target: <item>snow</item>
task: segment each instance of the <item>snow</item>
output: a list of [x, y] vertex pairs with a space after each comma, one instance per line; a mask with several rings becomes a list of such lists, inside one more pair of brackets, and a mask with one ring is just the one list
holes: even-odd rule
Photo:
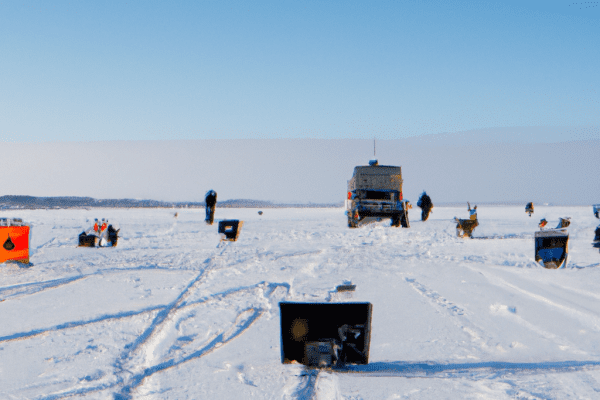
[[[31, 268], [9, 263], [0, 266], [0, 399], [58, 399], [81, 395], [93, 399], [220, 399], [243, 398], [335, 399], [596, 398], [600, 389], [600, 254], [591, 244], [597, 222], [590, 207], [536, 207], [533, 217], [527, 217], [523, 207], [478, 207], [479, 224], [472, 239], [457, 239], [453, 217], [467, 217], [465, 208], [436, 207], [427, 222], [419, 221], [420, 209], [410, 210], [411, 228], [390, 228], [388, 219], [349, 230], [343, 209], [265, 209], [261, 217], [255, 209], [216, 209], [216, 219], [234, 218], [245, 221], [238, 242], [221, 242], [215, 225], [204, 224], [204, 209], [176, 209], [21, 210], [0, 212], [0, 217], [18, 217], [32, 224]], [[302, 365], [281, 364], [279, 301], [317, 302], [338, 301], [367, 301], [373, 304], [369, 365], [351, 366], [346, 372], [306, 370]], [[569, 264], [564, 270], [546, 270], [535, 263], [533, 234], [541, 217], [554, 227], [560, 217], [571, 217]], [[96, 218], [107, 218], [121, 230], [117, 248], [77, 248], [77, 236]], [[354, 292], [336, 293], [335, 286], [350, 282], [357, 286]]]

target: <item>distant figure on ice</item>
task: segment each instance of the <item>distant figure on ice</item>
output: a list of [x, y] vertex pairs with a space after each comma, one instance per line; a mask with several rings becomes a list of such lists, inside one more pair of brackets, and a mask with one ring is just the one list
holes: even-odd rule
[[103, 218], [102, 221], [100, 228], [99, 241], [99, 246], [104, 247], [111, 246], [113, 245], [109, 242], [108, 233], [108, 220]]
[[541, 218], [539, 225], [538, 223], [538, 227], [541, 229], [539, 230], [543, 230], [546, 225], [547, 225], [548, 221], [544, 218], [542, 220]]
[[477, 208], [476, 204], [472, 209], [469, 202], [468, 203], [468, 210], [470, 213], [470, 220], [477, 220]]
[[456, 228], [458, 237], [467, 237], [472, 238], [472, 234], [474, 229], [478, 226], [477, 213], [477, 206], [471, 207], [468, 201], [468, 210], [470, 214], [469, 219], [459, 219], [455, 217], [455, 220], [457, 224]]
[[213, 190], [209, 190], [206, 195], [205, 199], [206, 211], [206, 218], [205, 220], [207, 224], [212, 225], [214, 221], [214, 214], [217, 201], [217, 193]]
[[426, 221], [428, 218], [431, 211], [432, 211], [433, 205], [430, 198], [425, 191], [424, 191], [417, 202], [417, 206], [421, 208], [422, 210], [422, 221]]
[[98, 220], [97, 217], [94, 221], [94, 225], [83, 233], [87, 234], [85, 235], [90, 235], [90, 234], [98, 236], [100, 231], [99, 229], [100, 225]]
[[525, 212], [529, 214], [530, 218], [534, 211], [534, 207], [532, 202], [528, 202], [525, 209]]

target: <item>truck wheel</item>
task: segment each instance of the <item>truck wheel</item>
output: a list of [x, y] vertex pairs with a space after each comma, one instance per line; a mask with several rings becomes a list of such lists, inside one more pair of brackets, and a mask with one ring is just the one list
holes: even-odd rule
[[400, 221], [403, 228], [408, 228], [410, 227], [409, 223], [408, 214], [406, 211], [402, 214], [401, 213], [401, 217]]
[[393, 215], [391, 219], [391, 226], [395, 227], [399, 227], [400, 225], [400, 216], [396, 214], [397, 215]]

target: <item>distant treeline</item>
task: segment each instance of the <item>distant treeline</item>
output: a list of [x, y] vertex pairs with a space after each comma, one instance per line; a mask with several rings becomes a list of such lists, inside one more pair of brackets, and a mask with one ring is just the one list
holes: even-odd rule
[[[12, 195], [0, 196], [0, 209], [53, 209], [76, 208], [90, 208], [94, 207], [109, 208], [205, 208], [205, 202], [166, 202], [154, 200], [118, 199], [96, 199], [89, 197], [41, 197]], [[303, 204], [279, 204], [267, 201], [244, 199], [228, 200], [217, 203], [217, 207], [224, 208], [328, 208], [343, 207], [343, 202], [335, 204], [319, 204], [315, 203]]]

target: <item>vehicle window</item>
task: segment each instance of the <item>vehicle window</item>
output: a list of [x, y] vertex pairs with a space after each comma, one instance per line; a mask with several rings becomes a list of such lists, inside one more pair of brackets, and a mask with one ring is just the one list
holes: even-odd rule
[[392, 200], [392, 193], [390, 192], [376, 191], [365, 191], [365, 193], [364, 198], [370, 200]]

